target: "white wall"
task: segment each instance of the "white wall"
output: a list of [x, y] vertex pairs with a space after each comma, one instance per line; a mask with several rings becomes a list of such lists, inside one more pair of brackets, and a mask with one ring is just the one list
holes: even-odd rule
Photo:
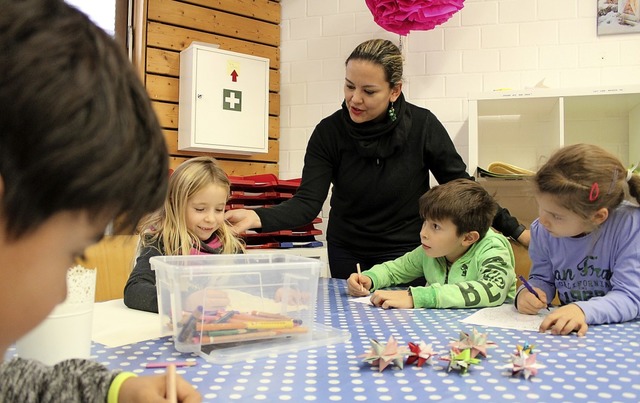
[[[546, 86], [554, 88], [566, 88], [628, 84], [640, 84], [640, 33], [596, 36], [597, 0], [466, 0], [464, 8], [444, 24], [430, 31], [411, 32], [405, 40], [406, 57], [403, 90], [408, 101], [427, 108], [434, 112], [444, 124], [463, 158], [468, 160], [467, 95], [501, 88], [520, 89], [533, 86], [543, 79]], [[323, 118], [339, 108], [343, 98], [344, 61], [355, 46], [364, 40], [382, 37], [398, 43], [399, 36], [385, 31], [376, 24], [364, 0], [282, 0], [280, 177], [285, 178], [300, 177], [306, 144], [315, 125]]]

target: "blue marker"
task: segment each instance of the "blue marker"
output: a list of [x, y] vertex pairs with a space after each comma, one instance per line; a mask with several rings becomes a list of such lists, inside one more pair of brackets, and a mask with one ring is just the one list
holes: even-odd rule
[[[539, 295], [534, 289], [522, 275], [520, 275], [519, 278], [523, 284], [526, 289], [531, 293], [538, 299], [542, 302], [546, 304], [546, 302], [541, 299]], [[546, 309], [549, 310], [549, 308], [548, 303]]]

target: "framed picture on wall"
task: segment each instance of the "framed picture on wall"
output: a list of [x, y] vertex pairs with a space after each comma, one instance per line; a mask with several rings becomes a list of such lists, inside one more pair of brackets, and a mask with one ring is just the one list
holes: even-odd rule
[[602, 35], [632, 33], [640, 33], [640, 0], [597, 0], [597, 34]]

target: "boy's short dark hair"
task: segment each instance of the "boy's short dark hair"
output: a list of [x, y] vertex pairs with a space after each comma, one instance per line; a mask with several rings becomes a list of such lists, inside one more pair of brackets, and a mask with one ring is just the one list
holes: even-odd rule
[[442, 220], [446, 219], [452, 221], [457, 228], [457, 236], [472, 231], [476, 231], [480, 234], [480, 238], [484, 237], [491, 225], [498, 208], [496, 201], [480, 184], [468, 179], [457, 179], [432, 188], [423, 195], [418, 202], [422, 219]]
[[93, 215], [104, 214], [118, 218], [119, 229], [132, 229], [141, 216], [161, 206], [165, 195], [168, 173], [168, 154], [160, 127], [145, 90], [124, 52], [106, 33], [96, 26], [83, 14], [60, 0], [0, 0], [0, 123], [0, 213], [6, 220], [6, 231], [14, 240], [26, 234], [57, 212], [83, 210]]

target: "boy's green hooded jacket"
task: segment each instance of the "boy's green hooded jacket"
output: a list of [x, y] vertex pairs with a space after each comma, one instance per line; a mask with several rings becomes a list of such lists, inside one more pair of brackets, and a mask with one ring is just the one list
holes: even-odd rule
[[373, 284], [371, 291], [396, 285], [408, 283], [417, 278], [424, 277], [428, 284], [423, 287], [410, 287], [414, 302], [414, 308], [476, 308], [501, 305], [505, 300], [514, 298], [516, 287], [515, 262], [510, 242], [503, 236], [490, 229], [483, 238], [472, 245], [466, 253], [458, 259], [448, 268], [445, 257], [433, 258], [427, 256], [421, 246], [392, 261], [376, 265], [361, 274], [371, 278]]

